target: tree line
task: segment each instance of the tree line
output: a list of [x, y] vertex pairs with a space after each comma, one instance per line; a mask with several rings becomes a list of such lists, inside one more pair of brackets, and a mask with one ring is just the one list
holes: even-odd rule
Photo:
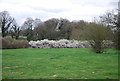
[[[39, 19], [38, 18], [34, 19], [30, 18], [30, 17], [26, 19], [22, 25], [20, 27], [17, 23], [15, 19], [16, 18], [11, 17], [8, 11], [4, 11], [0, 12], [0, 23], [1, 33], [2, 37], [9, 36], [18, 40], [19, 38], [19, 36], [26, 36], [28, 41], [33, 40], [41, 40], [46, 39], [53, 40], [66, 39], [71, 40], [69, 39], [82, 40], [93, 40], [94, 42], [95, 45], [93, 47], [95, 48], [99, 46], [99, 49], [102, 49], [102, 44], [101, 44], [103, 40], [111, 40], [116, 43], [115, 44], [117, 49], [120, 49], [120, 14], [119, 10], [120, 9], [116, 10], [109, 11], [104, 14], [97, 19], [93, 19], [95, 20], [92, 22], [87, 22], [83, 20], [75, 21], [70, 22], [68, 19], [64, 19], [62, 18], [58, 19], [56, 18], [52, 18], [43, 22]], [[91, 42], [91, 46], [93, 43], [93, 42]], [[118, 11], [118, 13], [115, 12]]]

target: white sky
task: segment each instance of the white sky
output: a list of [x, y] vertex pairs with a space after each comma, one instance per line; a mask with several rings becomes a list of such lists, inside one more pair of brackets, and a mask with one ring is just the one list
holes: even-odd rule
[[19, 24], [20, 25], [24, 22], [27, 17], [30, 17], [34, 19], [37, 18], [41, 19], [43, 21], [47, 20], [51, 18], [65, 18], [71, 21], [74, 20], [79, 20], [92, 21], [94, 17], [100, 16], [100, 15], [104, 14], [107, 10], [111, 10], [117, 8], [117, 2], [120, 0], [0, 0], [0, 12], [5, 10], [9, 12], [12, 17], [14, 17]]

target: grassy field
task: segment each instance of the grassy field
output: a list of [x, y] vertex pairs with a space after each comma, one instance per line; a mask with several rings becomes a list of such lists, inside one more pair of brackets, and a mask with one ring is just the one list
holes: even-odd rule
[[107, 79], [105, 78], [114, 79], [118, 79], [118, 56], [117, 51], [110, 49], [105, 53], [103, 54], [96, 54], [90, 51], [90, 49], [84, 48], [71, 48], [73, 49], [68, 48], [62, 49], [11, 49], [3, 50], [2, 57], [2, 69], [3, 73], [2, 75], [3, 79]]

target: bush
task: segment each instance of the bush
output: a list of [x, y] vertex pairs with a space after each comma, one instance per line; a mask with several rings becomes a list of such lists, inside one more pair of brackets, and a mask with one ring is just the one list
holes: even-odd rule
[[13, 39], [10, 37], [3, 37], [5, 38], [0, 38], [1, 41], [2, 39], [2, 49], [12, 49], [25, 48], [29, 47], [28, 41], [26, 40], [17, 40]]
[[[94, 41], [91, 40], [91, 44], [89, 41], [85, 41], [71, 40], [64, 39], [58, 40], [53, 40], [43, 39], [45, 40], [42, 40], [38, 41], [40, 40], [36, 41], [30, 41], [29, 44], [32, 48], [91, 48], [92, 43], [94, 46]], [[113, 48], [113, 42], [109, 40], [105, 40], [102, 42], [102, 46], [105, 48]]]
[[2, 48], [5, 49], [7, 48], [8, 49], [12, 48], [12, 44], [11, 44], [13, 41], [14, 40], [10, 37], [5, 37], [0, 39], [2, 39]]
[[90, 48], [91, 47], [88, 43], [87, 41], [83, 41], [71, 40], [64, 39], [58, 40], [54, 41], [56, 40], [51, 40], [46, 39], [39, 41], [40, 40], [36, 41], [30, 41], [29, 43], [32, 48]]
[[28, 46], [28, 42], [25, 40], [14, 40], [12, 43], [12, 48], [16, 49], [21, 48], [27, 48]]
[[90, 23], [88, 27], [84, 29], [83, 34], [83, 38], [87, 39], [89, 42], [94, 51], [94, 52], [99, 53], [103, 53], [107, 46], [106, 42], [109, 40], [110, 42], [112, 40], [113, 36], [112, 30], [109, 28], [105, 27], [102, 25], [94, 23], [91, 23], [91, 25]]

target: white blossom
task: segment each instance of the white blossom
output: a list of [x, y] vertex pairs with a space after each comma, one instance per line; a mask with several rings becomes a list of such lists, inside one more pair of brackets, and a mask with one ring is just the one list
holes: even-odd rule
[[42, 40], [38, 41], [40, 40], [36, 41], [30, 41], [29, 43], [32, 48], [90, 48], [91, 47], [88, 42], [89, 41], [84, 41], [70, 40], [65, 39], [57, 40], [53, 40], [43, 39], [45, 40]]
[[[90, 41], [85, 41], [71, 40], [64, 39], [58, 40], [53, 40], [43, 39], [45, 40], [31, 41], [30, 40], [29, 45], [33, 48], [91, 48], [91, 46], [89, 42]], [[104, 40], [103, 42], [104, 44], [103, 45], [107, 46], [112, 47], [113, 42], [109, 40]]]

